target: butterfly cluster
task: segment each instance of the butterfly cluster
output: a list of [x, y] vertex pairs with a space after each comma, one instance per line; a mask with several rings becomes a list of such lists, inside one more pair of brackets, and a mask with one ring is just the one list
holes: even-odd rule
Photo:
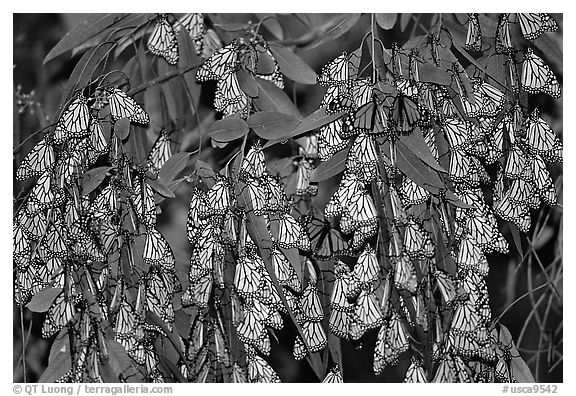
[[215, 52], [222, 47], [221, 40], [213, 29], [206, 26], [204, 15], [200, 13], [191, 13], [183, 15], [171, 25], [167, 14], [158, 14], [156, 18], [154, 27], [148, 38], [147, 43], [148, 48], [152, 54], [164, 58], [168, 64], [173, 65], [178, 64], [179, 57], [178, 42], [178, 35], [181, 29], [185, 29], [193, 42], [196, 54], [204, 59], [208, 58]]
[[214, 80], [217, 85], [214, 103], [216, 111], [222, 112], [225, 117], [238, 113], [243, 118], [247, 118], [249, 113], [251, 100], [241, 87], [238, 77], [238, 72], [245, 71], [256, 77], [273, 82], [281, 90], [284, 86], [283, 79], [278, 64], [270, 50], [266, 41], [261, 36], [257, 35], [247, 39], [239, 37], [217, 51], [205, 61], [196, 73], [196, 81], [203, 82]]

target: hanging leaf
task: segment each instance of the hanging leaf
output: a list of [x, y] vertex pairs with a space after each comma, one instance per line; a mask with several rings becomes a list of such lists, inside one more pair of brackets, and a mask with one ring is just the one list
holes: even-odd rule
[[290, 79], [296, 82], [304, 84], [316, 84], [317, 75], [303, 59], [291, 50], [277, 43], [270, 43], [270, 49], [278, 63], [281, 72]]
[[285, 135], [296, 127], [299, 123], [299, 119], [291, 115], [272, 111], [263, 111], [253, 114], [248, 120], [248, 126], [253, 129], [256, 134], [262, 138], [269, 140], [276, 139], [282, 139]]
[[203, 178], [212, 179], [215, 177], [215, 173], [211, 167], [206, 163], [200, 160], [196, 160], [195, 168], [199, 176]]
[[178, 174], [186, 167], [189, 162], [192, 153], [188, 152], [178, 152], [170, 157], [163, 165], [159, 172], [159, 176], [164, 180], [169, 181], [173, 181]]
[[89, 14], [86, 18], [68, 32], [50, 51], [46, 56], [42, 64], [45, 65], [51, 60], [65, 53], [82, 44], [106, 29], [110, 28], [128, 16], [130, 14]]
[[219, 143], [227, 143], [242, 137], [248, 133], [249, 127], [247, 123], [243, 119], [231, 117], [216, 121], [208, 128], [208, 136], [211, 137], [214, 142]]
[[535, 380], [527, 364], [522, 358], [520, 353], [516, 347], [510, 332], [505, 326], [500, 323], [499, 326], [499, 342], [507, 348], [510, 348], [510, 355], [513, 357], [510, 363], [511, 375], [520, 383], [534, 383]]
[[377, 23], [381, 28], [385, 30], [389, 30], [393, 28], [396, 23], [398, 14], [394, 13], [377, 13], [376, 12], [375, 17]]
[[108, 56], [114, 48], [114, 43], [106, 42], [100, 44], [97, 46], [88, 50], [80, 59], [74, 68], [68, 80], [70, 84], [63, 97], [63, 101], [68, 101], [77, 89], [85, 87], [90, 81], [94, 73], [98, 68], [101, 63], [106, 61]]
[[333, 114], [327, 114], [325, 107], [322, 107], [300, 122], [294, 129], [281, 139], [272, 140], [267, 143], [264, 147], [265, 148], [269, 147], [273, 145], [291, 138], [294, 138], [305, 133], [318, 128], [331, 122], [342, 117], [345, 113], [345, 111]]
[[50, 287], [42, 290], [35, 294], [30, 302], [26, 306], [30, 311], [35, 312], [44, 312], [48, 311], [56, 297], [62, 292], [62, 288], [54, 288]]
[[175, 194], [174, 193], [163, 179], [159, 177], [155, 179], [147, 179], [147, 183], [161, 196], [165, 198], [175, 198]]
[[89, 194], [97, 188], [109, 174], [108, 172], [113, 168], [109, 166], [100, 167], [91, 169], [84, 174], [81, 179], [81, 185], [82, 193], [84, 196]]
[[412, 18], [412, 14], [410, 13], [401, 13], [400, 16], [400, 27], [402, 32], [404, 32]]
[[349, 148], [349, 145], [348, 147], [340, 151], [321, 164], [311, 172], [310, 177], [310, 182], [319, 182], [330, 178], [344, 171]]
[[114, 123], [114, 132], [117, 137], [122, 140], [126, 139], [128, 137], [130, 129], [130, 119], [126, 117], [120, 119]]
[[412, 133], [408, 135], [404, 135], [400, 136], [400, 139], [412, 153], [413, 153], [422, 161], [427, 165], [436, 170], [444, 173], [448, 173], [438, 162], [431, 152], [429, 147], [424, 138], [420, 129], [416, 128]]
[[242, 91], [246, 93], [249, 97], [254, 98], [258, 96], [259, 90], [258, 86], [253, 75], [245, 69], [242, 69], [237, 72], [237, 76], [238, 82]]
[[261, 111], [274, 111], [292, 115], [301, 119], [301, 115], [299, 111], [283, 90], [279, 89], [274, 83], [257, 77], [255, 80], [259, 88], [258, 96], [253, 101], [257, 109]]
[[[40, 383], [54, 383], [65, 375], [71, 369], [71, 352], [68, 345], [62, 348], [61, 347], [66, 344], [55, 343], [52, 345], [51, 356], [48, 367], [44, 371], [38, 381]], [[62, 337], [67, 340], [67, 327], [66, 330], [66, 337]], [[52, 352], [56, 349], [54, 353]]]
[[[192, 66], [202, 64], [202, 60], [196, 53], [196, 52], [193, 40], [185, 29], [180, 29], [178, 36], [178, 46], [179, 54], [178, 65], [179, 69], [184, 70], [189, 68]], [[194, 69], [182, 73], [182, 78], [185, 84], [187, 93], [192, 104], [192, 115], [196, 112], [200, 98], [201, 90], [201, 85], [197, 83], [195, 78], [196, 70]]]
[[397, 157], [397, 166], [408, 178], [435, 195], [438, 194], [439, 190], [445, 190], [446, 188], [438, 174], [427, 166], [414, 154], [406, 146], [402, 141], [397, 141], [396, 147]]
[[359, 19], [361, 14], [357, 13], [352, 14], [338, 14], [330, 20], [322, 27], [318, 28], [322, 33], [319, 37], [310, 44], [305, 47], [306, 50], [310, 50], [339, 37], [351, 29]]
[[109, 369], [115, 382], [119, 382], [121, 378], [126, 380], [128, 382], [137, 382], [137, 378], [134, 377], [137, 373], [137, 370], [132, 360], [127, 353], [126, 349], [118, 342], [114, 340], [106, 338], [105, 341], [108, 354], [108, 359], [106, 363], [101, 366], [104, 371]]

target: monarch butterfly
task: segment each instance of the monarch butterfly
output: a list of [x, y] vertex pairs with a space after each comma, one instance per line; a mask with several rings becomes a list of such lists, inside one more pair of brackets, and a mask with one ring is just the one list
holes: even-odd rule
[[370, 195], [365, 190], [357, 193], [349, 200], [349, 214], [354, 224], [361, 226], [371, 226], [377, 223], [377, 212], [373, 201]]
[[367, 240], [376, 235], [378, 227], [377, 221], [362, 225], [354, 230], [352, 240], [350, 244], [351, 251], [355, 251], [359, 250], [363, 247]]
[[462, 333], [468, 333], [476, 331], [480, 325], [480, 317], [476, 311], [474, 305], [469, 302], [462, 302], [457, 305], [454, 311], [454, 315], [450, 327], [451, 331]]
[[286, 257], [281, 251], [274, 247], [271, 252], [271, 259], [273, 267], [279, 283], [283, 286], [289, 287], [298, 292], [301, 290], [301, 286], [300, 281], [296, 273], [294, 267], [290, 263]]
[[175, 292], [174, 272], [169, 272], [156, 269], [148, 273], [146, 277], [145, 283], [146, 301], [147, 309], [155, 313], [167, 324], [169, 329], [171, 328], [171, 324], [174, 320], [174, 311], [172, 303], [172, 298]]
[[108, 143], [106, 139], [101, 125], [97, 118], [92, 117], [90, 121], [90, 134], [88, 148], [89, 148], [88, 159], [90, 164], [93, 164], [97, 161], [98, 157], [106, 153], [108, 148]]
[[241, 341], [247, 343], [256, 347], [262, 339], [264, 339], [267, 335], [264, 325], [260, 317], [260, 315], [254, 308], [250, 306], [246, 306], [244, 312], [244, 320], [237, 327], [238, 335]]
[[174, 25], [174, 31], [175, 35], [178, 35], [181, 28], [184, 28], [189, 33], [190, 37], [193, 41], [197, 55], [202, 54], [204, 43], [204, 35], [206, 31], [204, 20], [204, 17], [202, 13], [189, 13], [182, 16]]
[[526, 233], [529, 231], [531, 223], [531, 218], [528, 206], [524, 205], [513, 204], [512, 200], [510, 198], [510, 189], [497, 204], [495, 207], [495, 213], [504, 220], [514, 223], [521, 231]]
[[317, 78], [317, 83], [323, 86], [340, 85], [345, 83], [351, 79], [355, 78], [358, 72], [357, 67], [352, 60], [353, 54], [348, 55], [347, 52], [343, 52], [343, 53], [330, 62], [323, 66], [320, 74]]
[[321, 161], [325, 161], [346, 147], [348, 143], [342, 139], [341, 135], [343, 127], [343, 122], [342, 117], [321, 127], [318, 136], [318, 154]]
[[347, 301], [348, 296], [356, 295], [360, 286], [346, 264], [338, 260], [335, 262], [335, 279], [331, 297], [331, 306], [333, 310], [340, 311], [346, 311], [351, 312], [354, 308], [348, 300]]
[[354, 267], [353, 271], [355, 275], [359, 282], [365, 284], [369, 284], [374, 281], [378, 279], [380, 271], [380, 266], [374, 249], [370, 245], [366, 245], [363, 251], [360, 255], [356, 264]]
[[303, 359], [308, 353], [308, 351], [304, 342], [300, 336], [301, 335], [297, 335], [295, 339], [294, 345], [293, 348], [293, 352], [292, 352], [294, 359], [298, 361]]
[[201, 277], [190, 283], [189, 289], [190, 297], [192, 303], [200, 308], [207, 308], [212, 289], [214, 282], [213, 275], [210, 273]]
[[329, 328], [332, 333], [338, 337], [345, 339], [351, 338], [349, 329], [352, 318], [354, 310], [351, 304], [349, 308], [345, 310], [341, 309], [332, 309], [330, 313], [329, 320]]
[[488, 272], [488, 263], [485, 256], [474, 238], [470, 237], [466, 237], [461, 240], [456, 261], [462, 270], [473, 270], [477, 272], [482, 276], [487, 276]]
[[81, 92], [79, 93], [62, 114], [58, 121], [55, 129], [53, 138], [55, 143], [60, 144], [70, 137], [75, 138], [79, 138], [87, 136], [89, 132], [89, 127], [90, 117], [86, 99]]
[[445, 305], [451, 304], [455, 300], [456, 294], [456, 290], [455, 286], [454, 281], [449, 275], [441, 271], [437, 270], [434, 273], [434, 279], [436, 280], [436, 284], [444, 301]]
[[408, 134], [412, 132], [416, 126], [427, 127], [433, 123], [433, 118], [430, 112], [422, 106], [417, 104], [416, 102], [407, 96], [401, 95], [397, 95], [393, 106], [391, 119], [395, 122], [397, 131], [403, 134]]
[[298, 249], [309, 251], [311, 247], [310, 241], [307, 235], [304, 231], [299, 223], [290, 215], [285, 213], [279, 215], [277, 220], [270, 223], [275, 225], [271, 230], [277, 241], [280, 246], [287, 249], [295, 247], [300, 248]]
[[150, 120], [149, 116], [143, 108], [132, 98], [119, 88], [114, 87], [107, 90], [111, 116], [114, 122], [122, 118], [129, 118], [131, 122], [144, 125], [148, 124]]
[[310, 184], [310, 175], [314, 169], [307, 159], [303, 158], [297, 162], [296, 183], [296, 195], [305, 196], [309, 195], [312, 196], [316, 195], [318, 191], [318, 184]]
[[322, 383], [344, 383], [343, 378], [339, 365], [335, 365], [329, 372], [325, 377]]
[[267, 198], [264, 186], [260, 180], [251, 177], [247, 179], [246, 185], [250, 198], [250, 204], [253, 211], [255, 215], [260, 216], [266, 214], [266, 198]]
[[[384, 321], [380, 307], [373, 291], [368, 288], [363, 288], [359, 295], [356, 303], [355, 316], [359, 325], [362, 329], [362, 333], [369, 329], [373, 329], [382, 325]], [[360, 338], [358, 337], [353, 337], [354, 338]]]
[[188, 239], [191, 244], [196, 244], [201, 233], [208, 223], [200, 214], [208, 213], [207, 205], [208, 206], [206, 194], [196, 187], [192, 192], [187, 219], [187, 235]]
[[66, 295], [63, 289], [56, 297], [49, 309], [42, 327], [42, 338], [48, 338], [55, 334], [73, 319], [75, 311], [75, 303], [74, 298]]
[[469, 51], [481, 51], [482, 47], [482, 36], [481, 31], [480, 24], [477, 13], [468, 13], [468, 24], [466, 40], [464, 48]]
[[252, 258], [242, 254], [237, 262], [234, 277], [234, 284], [238, 293], [239, 294], [244, 297], [255, 295], [259, 290], [261, 275], [260, 271], [258, 269], [257, 262]]
[[381, 374], [384, 368], [388, 365], [397, 365], [400, 355], [407, 351], [409, 347], [408, 336], [401, 320], [397, 313], [393, 313], [387, 325], [381, 327], [378, 333], [374, 354], [373, 370], [376, 375]]
[[280, 383], [281, 381], [279, 376], [273, 369], [264, 359], [257, 355], [251, 355], [249, 354], [247, 359], [248, 363], [248, 378], [251, 383]]
[[530, 171], [531, 171], [533, 183], [539, 194], [543, 202], [550, 206], [555, 206], [557, 202], [557, 197], [552, 179], [541, 156], [536, 153], [532, 158]]
[[318, 291], [315, 284], [309, 282], [302, 295], [300, 299], [302, 310], [303, 317], [305, 321], [314, 322], [318, 322], [322, 320], [324, 316], [324, 313], [320, 299], [318, 295]]
[[481, 346], [474, 337], [471, 337], [470, 334], [452, 331], [449, 331], [447, 334], [445, 348], [453, 354], [453, 357], [461, 356], [469, 359], [475, 356], [479, 355], [479, 351], [481, 350]]
[[196, 76], [196, 80], [199, 82], [203, 82], [211, 80], [220, 80], [228, 72], [236, 70], [239, 61], [238, 58], [238, 42], [234, 40], [229, 44], [221, 48], [212, 54], [202, 65], [198, 70]]
[[299, 155], [303, 156], [306, 159], [314, 159], [318, 158], [318, 133], [312, 133], [296, 140], [300, 144], [299, 151]]
[[33, 215], [29, 213], [26, 207], [22, 207], [19, 211], [16, 220], [15, 224], [19, 225], [27, 238], [34, 240], [39, 240], [45, 233], [47, 226], [47, 220], [45, 215], [40, 211]]
[[30, 258], [32, 249], [28, 237], [24, 231], [22, 225], [16, 221], [13, 224], [13, 258], [16, 263], [17, 267], [21, 270], [25, 270], [28, 266], [30, 262]]
[[216, 111], [223, 112], [225, 117], [233, 114], [240, 113], [241, 117], [245, 119], [248, 115], [249, 109], [249, 101], [248, 97], [241, 88], [235, 72], [231, 70], [224, 73], [218, 80], [214, 103]]
[[348, 244], [339, 230], [332, 228], [329, 222], [315, 216], [313, 212], [303, 218], [303, 224], [305, 225], [307, 233], [311, 242], [311, 250], [318, 259], [324, 260], [346, 254], [348, 251]]
[[138, 323], [138, 319], [135, 312], [133, 307], [128, 302], [124, 294], [120, 302], [119, 309], [118, 313], [116, 317], [116, 322], [114, 328], [116, 339], [125, 340], [134, 336], [136, 327]]
[[517, 16], [523, 36], [528, 40], [533, 40], [539, 37], [543, 32], [552, 32], [557, 31], [559, 27], [555, 20], [546, 13], [518, 13]]
[[265, 157], [259, 143], [255, 143], [250, 149], [244, 158], [242, 162], [240, 171], [241, 175], [245, 178], [249, 177], [256, 178], [261, 178], [266, 171]]
[[417, 278], [415, 269], [413, 264], [407, 254], [402, 254], [398, 257], [392, 258], [391, 260], [394, 270], [394, 283], [396, 287], [400, 290], [406, 290], [411, 293], [415, 293], [417, 288]]
[[206, 193], [206, 200], [207, 206], [209, 210], [210, 215], [223, 215], [230, 209], [231, 203], [230, 190], [230, 186], [229, 181], [225, 178], [220, 178]]
[[[356, 133], [363, 131], [375, 136], [381, 136], [388, 135], [390, 132], [388, 124], [388, 117], [387, 110], [382, 103], [379, 103], [375, 100], [370, 100], [358, 107], [355, 112], [352, 112], [345, 117], [344, 120], [342, 135], [345, 136], [350, 136]], [[352, 132], [347, 132], [348, 129]]]
[[420, 257], [421, 258], [432, 257], [434, 253], [434, 245], [429, 234], [420, 224], [416, 223], [413, 219], [409, 219], [406, 226], [404, 237], [404, 244], [406, 252], [411, 257], [416, 258]]
[[[476, 103], [478, 107], [478, 115], [486, 117], [495, 117], [503, 107], [506, 99], [505, 94], [493, 86], [479, 79], [473, 79], [472, 81]], [[490, 128], [491, 131], [494, 128]]]
[[356, 138], [348, 154], [346, 165], [347, 170], [357, 174], [359, 180], [365, 183], [369, 183], [378, 177], [378, 156], [374, 142], [366, 133], [360, 133]]
[[539, 111], [535, 108], [527, 121], [526, 135], [525, 138], [529, 150], [534, 154], [538, 154], [552, 162], [562, 162], [562, 143], [548, 124], [540, 115]]
[[147, 229], [146, 238], [142, 259], [150, 265], [160, 265], [166, 269], [173, 269], [175, 259], [169, 244], [159, 231], [153, 228]]
[[467, 154], [462, 150], [458, 149], [450, 150], [450, 158], [449, 175], [452, 181], [456, 183], [466, 183], [472, 186], [478, 186], [478, 174], [473, 172], [472, 157]]
[[537, 209], [540, 205], [540, 198], [536, 192], [533, 183], [524, 181], [523, 179], [516, 179], [511, 182], [510, 187], [510, 193], [508, 197], [513, 204], [516, 204], [530, 207], [532, 209]]
[[74, 224], [70, 229], [70, 233], [71, 239], [76, 240], [72, 247], [75, 254], [80, 257], [99, 262], [105, 262], [106, 259], [93, 237], [77, 224]]
[[280, 89], [284, 89], [284, 84], [282, 76], [279, 66], [270, 49], [268, 43], [259, 36], [255, 40], [251, 40], [252, 47], [257, 57], [256, 63], [257, 62], [255, 74], [258, 77], [273, 83]]
[[159, 14], [156, 19], [156, 24], [148, 39], [147, 44], [149, 50], [155, 55], [163, 57], [170, 65], [177, 65], [179, 56], [178, 53], [178, 46], [177, 39], [173, 27], [168, 21], [166, 14]]
[[171, 142], [171, 138], [165, 130], [161, 130], [149, 154], [147, 161], [150, 167], [157, 171], [161, 169], [164, 164], [172, 155]]
[[156, 207], [154, 197], [154, 193], [151, 186], [145, 181], [144, 177], [138, 177], [133, 182], [134, 194], [131, 196], [135, 211], [140, 220], [147, 228], [153, 228], [156, 224]]
[[510, 147], [507, 160], [505, 166], [504, 170], [504, 174], [510, 179], [516, 179], [521, 176], [528, 165], [528, 160], [522, 149], [516, 144]]
[[427, 379], [426, 374], [422, 366], [421, 362], [412, 356], [411, 363], [406, 372], [404, 380], [405, 383], [428, 383]]
[[533, 52], [532, 48], [528, 48], [525, 53], [525, 58], [522, 64], [521, 86], [529, 93], [534, 94], [541, 93], [539, 92], [545, 93], [555, 98], [559, 98], [561, 95], [561, 89], [556, 77], [545, 62]]
[[420, 186], [407, 177], [405, 176], [400, 187], [400, 191], [402, 198], [402, 202], [406, 205], [416, 205], [424, 203], [429, 199], [431, 195], [429, 191]]
[[307, 322], [305, 321], [302, 325], [302, 329], [304, 336], [305, 343], [307, 346], [310, 352], [318, 352], [324, 349], [328, 344], [326, 334], [322, 326], [322, 322]]
[[279, 182], [281, 180], [275, 177], [268, 173], [264, 173], [261, 178], [262, 184], [266, 191], [265, 206], [266, 210], [272, 213], [276, 213], [287, 212], [289, 207], [288, 202], [287, 196]]
[[55, 156], [53, 147], [45, 137], [39, 142], [38, 142], [22, 161], [17, 171], [16, 176], [17, 180], [21, 181], [36, 176], [42, 175], [47, 170], [51, 169], [55, 163]]
[[454, 363], [451, 356], [449, 354], [445, 354], [442, 358], [434, 376], [432, 380], [433, 383], [452, 383], [457, 382], [457, 376]]
[[495, 43], [495, 47], [496, 53], [511, 53], [514, 49], [512, 45], [509, 28], [509, 13], [504, 13], [499, 16], [498, 23], [496, 30]]
[[39, 249], [41, 249], [41, 257], [45, 260], [47, 260], [54, 257], [63, 259], [68, 256], [67, 234], [67, 230], [62, 222], [58, 221], [50, 224], [47, 229], [45, 237], [41, 239]]

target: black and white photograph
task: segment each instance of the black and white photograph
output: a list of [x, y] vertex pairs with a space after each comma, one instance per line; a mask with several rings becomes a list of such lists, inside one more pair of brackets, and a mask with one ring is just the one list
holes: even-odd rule
[[[13, 109], [12, 290], [13, 330], [12, 393], [41, 394], [28, 383], [103, 383], [136, 386], [182, 383], [500, 383], [495, 393], [556, 393], [565, 380], [563, 324], [563, 51], [564, 13], [251, 13], [247, 3], [246, 13], [13, 13], [12, 105]], [[88, 394], [92, 388], [59, 388], [53, 384], [48, 393]], [[180, 11], [210, 6], [190, 3], [176, 7]]]

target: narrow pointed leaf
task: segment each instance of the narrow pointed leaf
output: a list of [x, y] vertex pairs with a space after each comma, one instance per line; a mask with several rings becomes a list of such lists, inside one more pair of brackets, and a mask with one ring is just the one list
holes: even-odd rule
[[263, 111], [253, 114], [248, 120], [248, 126], [253, 129], [256, 134], [261, 137], [268, 140], [273, 140], [284, 139], [285, 136], [298, 125], [300, 121], [297, 117], [288, 114], [271, 111]]
[[342, 172], [345, 168], [349, 147], [347, 147], [334, 155], [326, 161], [321, 163], [318, 167], [314, 169], [310, 175], [310, 182], [319, 182], [330, 178]]
[[278, 63], [281, 72], [290, 79], [296, 82], [304, 84], [316, 84], [317, 75], [303, 59], [291, 50], [277, 43], [270, 43], [270, 49]]

